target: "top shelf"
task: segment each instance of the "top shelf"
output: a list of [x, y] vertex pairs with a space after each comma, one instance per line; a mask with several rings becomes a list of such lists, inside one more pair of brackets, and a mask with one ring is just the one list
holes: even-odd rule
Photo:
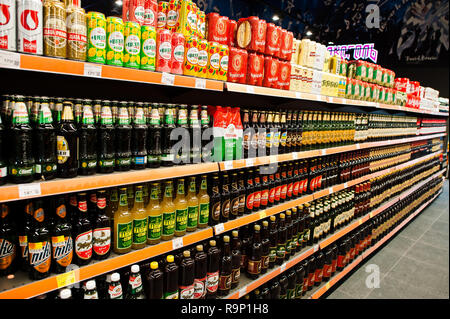
[[242, 84], [205, 79], [187, 76], [140, 70], [135, 69], [61, 59], [19, 53], [0, 50], [0, 68], [12, 69], [77, 76], [134, 82], [195, 89], [215, 91], [226, 91], [238, 93], [295, 99], [300, 100], [322, 102], [326, 103], [384, 109], [412, 113], [416, 113], [448, 117], [450, 113], [438, 112], [434, 112], [427, 110], [418, 110], [394, 105], [341, 98], [301, 92], [297, 92]]

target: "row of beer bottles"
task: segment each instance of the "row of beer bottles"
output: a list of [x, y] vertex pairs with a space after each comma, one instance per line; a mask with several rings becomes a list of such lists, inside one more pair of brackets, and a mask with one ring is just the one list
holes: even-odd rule
[[[114, 171], [126, 171], [132, 169], [156, 168], [161, 166], [171, 166], [176, 163], [183, 164], [194, 162], [200, 162], [203, 155], [208, 157], [207, 142], [201, 135], [210, 125], [206, 106], [191, 106], [189, 117], [187, 105], [161, 104], [153, 105], [150, 111], [140, 103], [129, 106], [127, 102], [120, 103], [116, 120], [114, 120], [111, 105], [106, 101], [101, 102], [98, 122], [90, 104], [86, 103], [81, 110], [80, 121], [77, 125], [74, 119], [73, 103], [66, 100], [62, 101], [61, 110], [55, 115], [51, 111], [47, 97], [39, 100], [39, 109], [35, 122], [31, 122], [24, 96], [15, 96], [10, 122], [6, 127], [0, 122], [0, 183], [4, 184], [8, 180], [14, 183], [27, 183], [35, 179], [48, 180], [56, 177], [69, 178], [79, 175], [91, 175], [97, 173], [110, 173]], [[175, 155], [173, 147], [180, 137], [170, 138], [172, 130], [180, 127], [190, 131], [191, 152], [187, 152], [181, 148]], [[150, 119], [146, 119], [145, 110], [151, 114]], [[7, 141], [11, 141], [13, 148], [7, 148]], [[201, 137], [193, 142], [196, 135]], [[201, 121], [198, 115], [201, 111]], [[197, 140], [203, 143], [198, 145]]]

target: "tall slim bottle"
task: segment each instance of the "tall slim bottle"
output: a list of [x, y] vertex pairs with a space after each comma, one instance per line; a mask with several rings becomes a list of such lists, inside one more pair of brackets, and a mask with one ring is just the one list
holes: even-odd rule
[[113, 168], [117, 171], [126, 171], [130, 170], [131, 164], [131, 135], [132, 129], [130, 117], [129, 112], [129, 108], [127, 108], [126, 102], [121, 102], [119, 109], [118, 121], [115, 126], [115, 154], [116, 152], [115, 168]]
[[93, 220], [93, 255], [94, 259], [101, 260], [108, 258], [110, 254], [111, 250], [111, 222], [110, 218], [107, 214], [106, 207], [107, 209], [107, 196], [105, 190], [99, 190], [97, 193], [96, 214]]
[[132, 249], [140, 249], [146, 246], [147, 239], [147, 233], [148, 229], [147, 228], [148, 216], [147, 211], [144, 206], [143, 195], [143, 185], [138, 185], [135, 189], [135, 200], [134, 205], [132, 210], [133, 226], [133, 232]]
[[86, 104], [82, 106], [81, 122], [79, 128], [79, 132], [80, 136], [79, 140], [80, 156], [80, 162], [79, 175], [91, 175], [95, 173], [97, 169], [97, 128], [95, 127], [93, 114], [91, 104]]
[[184, 183], [186, 181], [183, 179], [178, 179], [177, 188], [177, 193], [174, 202], [175, 207], [176, 211], [175, 224], [175, 236], [181, 236], [185, 235], [187, 226], [188, 212], [188, 203], [186, 199]]
[[174, 182], [170, 181], [165, 182], [164, 196], [162, 202], [161, 201], [163, 219], [163, 223], [161, 239], [164, 240], [169, 240], [173, 238], [175, 231], [175, 224], [176, 208], [174, 204], [172, 199], [173, 189], [173, 183]]
[[147, 167], [152, 168], [156, 168], [160, 167], [161, 163], [162, 150], [161, 147], [162, 138], [161, 133], [161, 116], [163, 116], [159, 112], [158, 104], [152, 104], [152, 108], [151, 108], [148, 126], [147, 143]]
[[105, 103], [101, 108], [101, 114], [100, 123], [98, 131], [98, 138], [97, 147], [98, 145], [97, 163], [98, 173], [110, 173], [114, 171], [115, 159], [115, 130], [113, 120], [112, 112], [110, 106]]
[[69, 178], [77, 176], [78, 172], [79, 158], [79, 141], [78, 132], [74, 122], [72, 104], [71, 102], [65, 101], [63, 104], [63, 112], [60, 124], [57, 131], [57, 144], [58, 166], [58, 177], [65, 178]]
[[162, 229], [162, 207], [160, 204], [159, 191], [159, 187], [160, 187], [159, 183], [152, 183], [151, 186], [150, 197], [150, 201], [147, 207], [148, 219], [148, 223], [147, 244], [151, 245], [159, 243], [161, 241]]
[[197, 229], [199, 217], [199, 200], [196, 193], [196, 182], [195, 177], [190, 177], [189, 180], [189, 185], [187, 199], [188, 208], [187, 221], [187, 226], [186, 230], [189, 232], [195, 231]]
[[114, 252], [118, 254], [122, 254], [131, 251], [133, 238], [133, 216], [128, 207], [128, 203], [127, 188], [122, 186], [119, 190], [119, 205], [118, 209], [115, 213], [114, 218]]
[[144, 169], [147, 164], [147, 139], [148, 129], [144, 113], [143, 104], [142, 102], [138, 102], [133, 118], [131, 139], [132, 161], [132, 169]]

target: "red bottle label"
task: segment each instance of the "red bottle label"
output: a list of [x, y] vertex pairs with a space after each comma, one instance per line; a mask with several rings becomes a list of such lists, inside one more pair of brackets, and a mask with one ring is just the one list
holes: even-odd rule
[[194, 281], [194, 299], [201, 299], [205, 297], [206, 293], [206, 277], [199, 279], [196, 278]]
[[92, 243], [93, 239], [92, 232], [91, 230], [88, 231], [80, 234], [76, 237], [75, 244], [75, 251], [77, 255], [80, 259], [87, 260], [91, 258], [92, 256]]
[[111, 244], [111, 231], [110, 227], [106, 227], [104, 228], [98, 228], [93, 231], [93, 246], [94, 252], [98, 255], [105, 255], [110, 250]]
[[207, 291], [211, 293], [213, 293], [217, 291], [219, 282], [219, 271], [212, 273], [207, 273], [206, 286]]
[[266, 189], [261, 192], [261, 201], [260, 205], [263, 206], [267, 206], [269, 199], [269, 191], [270, 190]]
[[292, 197], [293, 191], [293, 183], [289, 183], [287, 187], [287, 197], [290, 198]]
[[254, 193], [253, 203], [253, 207], [255, 208], [259, 208], [260, 207], [261, 197], [261, 192], [259, 191]]
[[246, 206], [248, 210], [252, 210], [253, 209], [254, 201], [254, 193], [253, 193], [249, 195], [248, 194], [246, 201]]

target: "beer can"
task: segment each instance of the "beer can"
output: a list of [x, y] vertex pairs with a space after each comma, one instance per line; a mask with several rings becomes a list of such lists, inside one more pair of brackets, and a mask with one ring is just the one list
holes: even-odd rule
[[219, 44], [220, 43], [209, 41], [208, 44], [209, 48], [208, 53], [207, 77], [209, 79], [218, 79], [218, 76], [220, 65]]
[[255, 52], [263, 53], [265, 52], [266, 38], [266, 33], [267, 25], [266, 21], [258, 18], [258, 17], [253, 16], [248, 18], [248, 22], [250, 23], [251, 29], [251, 39], [250, 44], [248, 49], [252, 51], [257, 51]]
[[183, 34], [179, 33], [173, 33], [172, 38], [172, 45], [171, 68], [171, 73], [178, 74], [183, 74], [183, 69], [185, 50], [185, 38]]
[[207, 30], [208, 28], [207, 37], [208, 41], [212, 42], [216, 42], [220, 44], [228, 44], [228, 17], [221, 16], [217, 13], [210, 13], [206, 16], [207, 20]]
[[264, 69], [264, 56], [259, 54], [254, 53], [250, 53], [248, 56], [247, 71], [247, 84], [253, 85], [262, 86]]
[[279, 49], [281, 38], [281, 28], [277, 28], [277, 26], [276, 25], [272, 23], [268, 23], [267, 26], [266, 33], [265, 54], [271, 56], [275, 56], [275, 53], [280, 50]]
[[236, 39], [237, 25], [237, 21], [230, 19], [229, 18], [228, 25], [228, 37], [227, 44], [230, 48], [236, 46]]
[[179, 24], [177, 30], [178, 33], [181, 33], [186, 36], [193, 35], [197, 34], [197, 5], [190, 0], [186, 0], [181, 2], [179, 12]]
[[141, 40], [140, 69], [154, 71], [156, 70], [156, 28], [149, 26], [141, 26]]
[[202, 39], [206, 38], [206, 16], [205, 12], [201, 10], [198, 7], [197, 12], [197, 36]]
[[86, 61], [87, 36], [87, 28], [85, 14], [85, 9], [73, 6], [69, 6], [67, 9], [66, 28], [67, 26], [67, 58], [73, 60]]
[[0, 49], [15, 51], [16, 49], [16, 0], [0, 0], [0, 7], [2, 11], [3, 18], [0, 24]]
[[290, 88], [291, 65], [289, 61], [278, 61], [279, 65], [279, 73], [277, 84], [278, 84], [278, 88], [284, 90], [289, 90]]
[[283, 29], [280, 46], [280, 57], [282, 60], [289, 61], [291, 60], [293, 52], [294, 40], [293, 33], [289, 31]]
[[158, 4], [156, 0], [146, 0], [145, 3], [144, 25], [149, 26], [156, 28], [157, 24]]
[[169, 30], [163, 29], [158, 29], [156, 37], [157, 50], [156, 59], [156, 71], [163, 72], [171, 72], [172, 43], [172, 34]]
[[217, 79], [222, 81], [226, 81], [227, 79], [228, 70], [229, 66], [229, 49], [228, 45], [223, 44], [219, 44], [219, 53], [220, 59], [219, 66], [219, 70]]
[[245, 84], [245, 77], [247, 69], [247, 64], [248, 54], [246, 50], [240, 49], [236, 47], [229, 47], [229, 68], [228, 72], [227, 77], [228, 82], [241, 83]]
[[198, 37], [194, 36], [190, 36], [185, 38], [185, 45], [183, 69], [183, 74], [186, 75], [197, 76], [198, 70]]
[[205, 39], [199, 39], [198, 42], [198, 71], [197, 76], [199, 77], [206, 78], [207, 76], [208, 69], [209, 53], [209, 42]]
[[17, 34], [17, 50], [20, 52], [42, 55], [43, 53], [43, 6], [41, 0], [17, 0], [17, 21], [18, 25]]
[[179, 0], [171, 0], [168, 4], [167, 13], [167, 20], [166, 27], [169, 31], [176, 32], [178, 23], [179, 23], [178, 19], [179, 19], [178, 15], [180, 2]]
[[124, 24], [122, 18], [112, 16], [107, 18], [107, 39], [106, 60], [106, 64], [110, 65], [121, 66], [123, 65], [124, 37]]
[[159, 3], [158, 1], [158, 5], [157, 24], [157, 29], [165, 29], [166, 27], [167, 22], [167, 18], [168, 2], [164, 1], [160, 1]]
[[94, 12], [88, 12], [87, 16], [88, 34], [88, 52], [87, 61], [97, 63], [105, 63], [106, 57], [106, 19], [104, 13]]
[[129, 0], [128, 17], [127, 22], [129, 21], [136, 22], [140, 25], [144, 25], [145, 15], [145, 4], [146, 0]]
[[131, 21], [126, 21], [124, 27], [124, 45], [123, 66], [131, 68], [139, 68], [140, 66], [141, 37], [141, 31], [139, 23]]
[[266, 87], [272, 88], [272, 87], [276, 86], [278, 79], [279, 69], [278, 71], [279, 65], [279, 64], [277, 59], [269, 56], [265, 56], [264, 61], [264, 71], [263, 86]]
[[128, 21], [129, 11], [130, 1], [132, 0], [123, 0], [122, 3], [122, 20], [124, 21]]
[[66, 17], [66, 12], [64, 3], [55, 0], [52, 0], [44, 2], [44, 25], [43, 29], [44, 43], [44, 55], [49, 56], [56, 57], [65, 58], [67, 54], [66, 50], [67, 40]]

